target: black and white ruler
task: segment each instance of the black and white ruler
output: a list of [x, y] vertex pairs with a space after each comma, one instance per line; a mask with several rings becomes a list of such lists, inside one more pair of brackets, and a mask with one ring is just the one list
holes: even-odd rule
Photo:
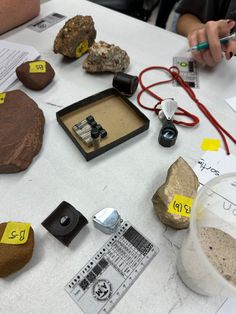
[[124, 222], [119, 228], [117, 232], [110, 237], [110, 238], [77, 274], [73, 277], [65, 287], [65, 289], [71, 297], [82, 310], [85, 313], [89, 314], [104, 313], [108, 313], [121, 298], [160, 250], [156, 247], [140, 233], [128, 222]]

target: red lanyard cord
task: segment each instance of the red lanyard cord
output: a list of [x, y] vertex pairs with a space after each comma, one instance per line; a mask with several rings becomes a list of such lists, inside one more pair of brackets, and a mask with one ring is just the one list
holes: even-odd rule
[[[236, 144], [236, 139], [226, 130], [225, 130], [209, 111], [197, 98], [194, 92], [188, 84], [184, 81], [180, 75], [178, 67], [173, 66], [169, 68], [164, 67], [160, 66], [152, 66], [147, 68], [146, 68], [140, 72], [139, 77], [139, 83], [142, 88], [137, 97], [137, 101], [140, 106], [145, 109], [153, 111], [158, 114], [161, 109], [158, 107], [164, 99], [163, 99], [151, 90], [152, 87], [174, 81], [177, 81], [183, 88], [187, 93], [191, 99], [195, 102], [198, 107], [219, 133], [221, 137], [225, 147], [227, 154], [230, 154], [228, 145], [226, 140], [225, 135], [230, 139]], [[152, 70], [160, 70], [166, 72], [171, 78], [167, 80], [156, 82], [148, 86], [145, 86], [142, 80], [144, 73]], [[199, 118], [182, 108], [178, 106], [178, 110], [174, 115], [181, 115], [189, 118], [194, 122], [188, 122], [177, 120], [173, 120], [174, 123], [184, 126], [196, 126], [199, 122]], [[141, 96], [146, 93], [159, 101], [154, 107], [150, 107], [146, 106], [141, 103]]]

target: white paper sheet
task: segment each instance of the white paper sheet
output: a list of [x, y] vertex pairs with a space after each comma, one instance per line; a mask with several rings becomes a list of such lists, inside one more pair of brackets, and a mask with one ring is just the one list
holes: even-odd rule
[[198, 177], [199, 182], [204, 185], [206, 183], [210, 180], [221, 175], [233, 172], [236, 172], [236, 156], [232, 155], [227, 155], [225, 151], [223, 149], [219, 149], [216, 153], [216, 151], [207, 151], [198, 162], [194, 168], [193, 169], [196, 174]]
[[33, 60], [37, 59], [40, 55], [38, 51], [34, 47], [10, 42], [6, 41], [0, 40], [0, 92], [6, 90], [17, 78], [15, 72], [16, 68], [21, 64], [27, 61]]
[[232, 109], [236, 112], [236, 96], [233, 97], [225, 99], [226, 102], [230, 105]]

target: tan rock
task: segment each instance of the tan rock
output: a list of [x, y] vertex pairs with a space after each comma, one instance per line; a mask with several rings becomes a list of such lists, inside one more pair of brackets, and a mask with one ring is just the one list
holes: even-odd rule
[[[18, 245], [16, 245], [0, 243], [0, 277], [5, 277], [19, 270], [23, 267], [29, 262], [31, 258], [33, 253], [34, 243], [34, 232], [32, 228], [30, 226], [30, 229], [28, 239], [26, 243]], [[7, 223], [1, 223], [0, 226], [0, 239], [1, 239], [5, 229]]]
[[109, 44], [103, 41], [99, 41], [98, 43], [94, 43], [89, 50], [89, 54], [87, 58], [83, 64], [83, 68], [88, 72], [121, 72], [125, 71], [128, 67], [130, 63], [130, 59], [127, 53], [119, 47], [113, 44]]
[[176, 229], [183, 229], [189, 227], [189, 218], [181, 215], [169, 213], [168, 211], [168, 207], [171, 202], [176, 194], [188, 197], [194, 199], [196, 195], [199, 184], [198, 179], [196, 175], [192, 169], [182, 157], [180, 157], [169, 167], [167, 174], [166, 182], [158, 188], [153, 196], [152, 201], [156, 212], [161, 222]]
[[93, 44], [96, 37], [96, 31], [94, 27], [94, 22], [91, 16], [85, 16], [77, 15], [67, 21], [63, 27], [59, 32], [56, 37], [54, 43], [54, 52], [59, 53], [65, 56], [72, 58], [77, 58], [81, 57], [84, 53], [88, 51], [89, 47]]

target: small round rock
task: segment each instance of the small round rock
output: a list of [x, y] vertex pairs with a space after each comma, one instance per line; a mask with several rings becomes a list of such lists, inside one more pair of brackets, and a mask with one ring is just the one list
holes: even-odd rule
[[55, 72], [51, 65], [46, 61], [44, 60], [37, 60], [33, 61], [29, 61], [22, 64], [16, 68], [16, 74], [19, 80], [28, 88], [32, 90], [41, 90], [47, 86], [53, 79], [55, 75]]
[[[28, 239], [26, 243], [18, 245], [14, 245], [10, 244], [0, 243], [0, 278], [2, 277], [6, 277], [11, 274], [19, 270], [25, 266], [30, 260], [32, 256], [33, 252], [34, 244], [34, 232], [32, 228], [30, 227]], [[6, 227], [7, 223], [1, 223], [0, 226], [0, 239], [1, 239]]]

